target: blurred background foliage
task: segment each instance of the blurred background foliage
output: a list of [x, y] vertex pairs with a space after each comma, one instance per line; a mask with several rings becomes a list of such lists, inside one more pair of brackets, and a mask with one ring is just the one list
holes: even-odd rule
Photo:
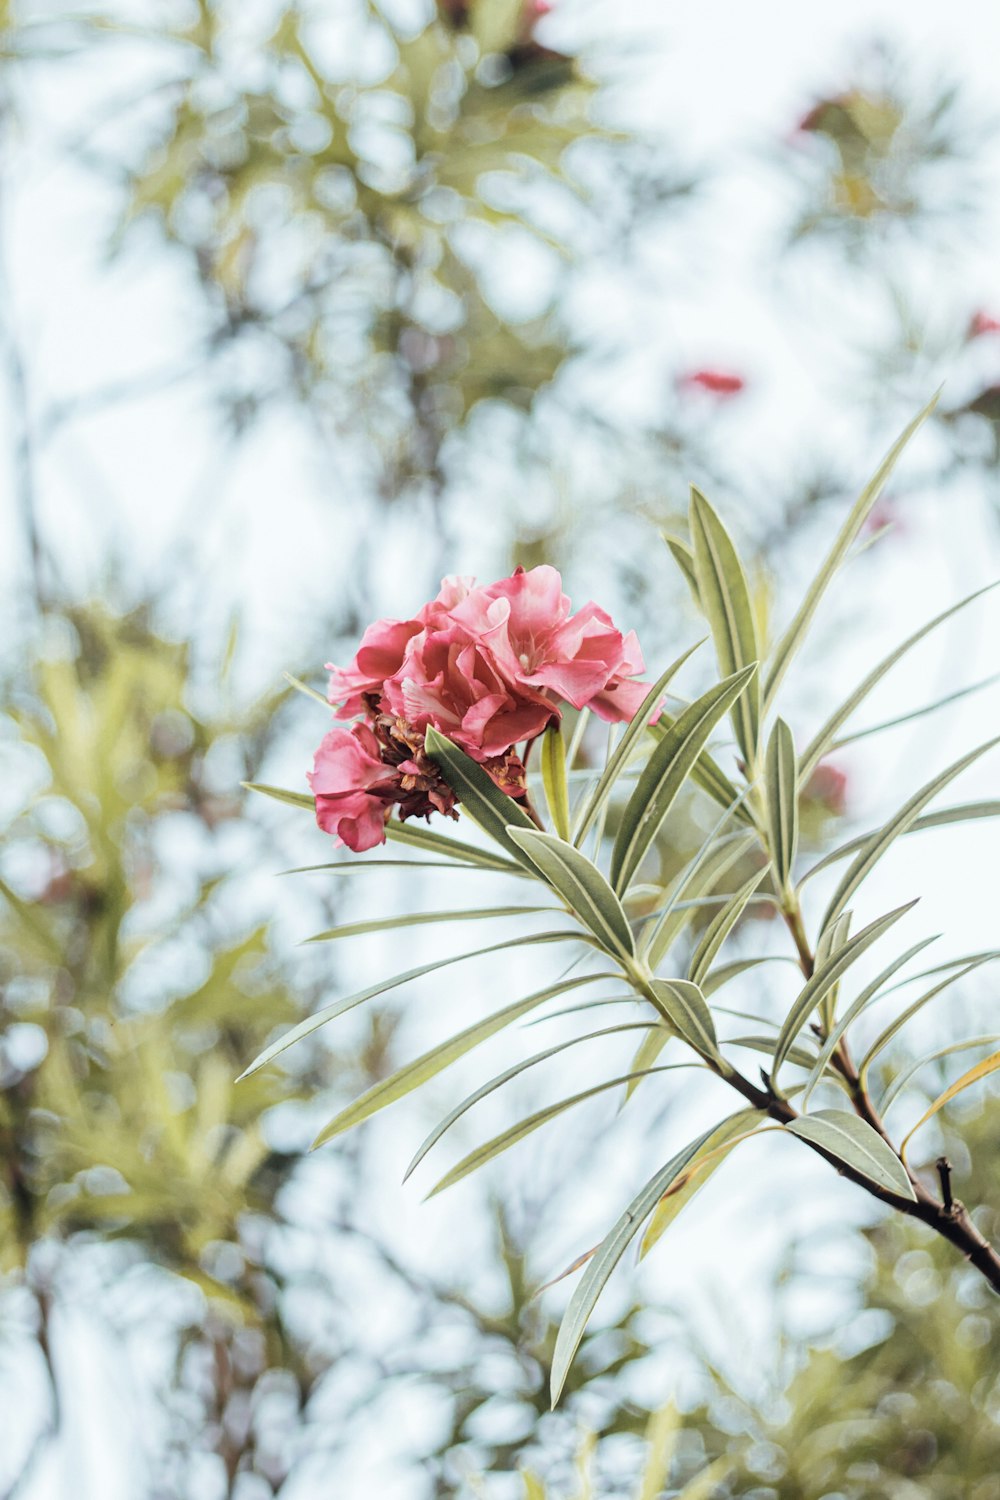
[[[303, 862], [301, 841], [268, 811], [246, 806], [239, 782], [307, 760], [318, 722], [253, 665], [253, 630], [296, 628], [293, 669], [317, 682], [324, 656], [341, 657], [375, 605], [393, 612], [403, 559], [408, 603], [473, 548], [480, 573], [553, 560], [641, 626], [651, 664], [684, 635], [685, 601], [648, 562], [657, 530], [682, 531], [687, 480], [717, 487], [738, 504], [765, 627], [783, 565], [810, 550], [826, 509], [870, 458], [833, 438], [750, 466], [734, 434], [764, 431], [747, 342], [657, 346], [652, 326], [618, 297], [622, 286], [684, 302], [695, 266], [720, 297], [726, 264], [702, 259], [722, 167], [701, 159], [680, 130], [643, 131], [620, 106], [643, 61], [584, 7], [525, 0], [236, 5], [217, 0], [63, 7], [27, 0], [0, 8], [2, 332], [16, 591], [3, 658], [0, 950], [0, 1366], [3, 1500], [59, 1495], [80, 1423], [97, 1411], [144, 1437], [113, 1462], [100, 1493], [173, 1500], [368, 1493], [364, 1451], [393, 1436], [393, 1497], [727, 1496], [753, 1500], [1000, 1498], [995, 1308], [950, 1257], [909, 1225], [873, 1224], [835, 1292], [844, 1315], [809, 1341], [781, 1311], [815, 1273], [792, 1255], [775, 1288], [776, 1331], [751, 1379], [701, 1344], [679, 1287], [617, 1309], [589, 1335], [560, 1412], [547, 1412], [547, 1367], [556, 1331], [534, 1289], [551, 1269], [530, 1257], [572, 1212], [560, 1153], [533, 1160], [530, 1191], [496, 1177], [481, 1236], [438, 1268], [395, 1231], [364, 1142], [305, 1160], [307, 1097], [339, 1101], [392, 1070], [409, 1017], [392, 1008], [236, 1088], [233, 1080], [275, 1027], [329, 993], [330, 970], [290, 947], [340, 896], [275, 892], [274, 869]], [[803, 78], [801, 116], [737, 163], [777, 182], [785, 226], [773, 248], [788, 318], [810, 342], [810, 377], [861, 441], [909, 416], [944, 363], [952, 374], [931, 444], [882, 505], [880, 545], [856, 567], [877, 585], [882, 556], [927, 493], [994, 495], [1000, 443], [1000, 306], [981, 305], [950, 271], [957, 239], [983, 237], [994, 124], [959, 80], [915, 69], [892, 45], [862, 47], [835, 88]], [[311, 600], [307, 639], [292, 577], [281, 609], [229, 632], [227, 567], [200, 555], [200, 530], [183, 519], [155, 568], [135, 569], [112, 548], [84, 582], [46, 499], [50, 456], [87, 421], [193, 377], [220, 417], [211, 459], [222, 470], [280, 413], [311, 436], [339, 549], [325, 591]], [[89, 183], [111, 278], [149, 257], [171, 265], [185, 288], [183, 357], [126, 369], [112, 385], [61, 390], [16, 296], [18, 168], [36, 109], [73, 80], [52, 149]], [[962, 1143], [946, 1138], [969, 1203], [1000, 1199], [990, 1125], [962, 1112]], [[802, 812], [817, 846], [853, 809], [857, 790], [840, 763], [822, 766]], [[829, 288], [862, 284], [873, 316], [844, 318]], [[583, 1160], [602, 1146], [596, 1118], [569, 1145]], [[687, 808], [690, 848], [704, 836], [704, 808]], [[120, 1375], [93, 1380], [89, 1345]], [[663, 848], [665, 880], [690, 849]], [[670, 1414], [677, 1362], [683, 1419]], [[747, 949], [768, 938], [748, 920]]]

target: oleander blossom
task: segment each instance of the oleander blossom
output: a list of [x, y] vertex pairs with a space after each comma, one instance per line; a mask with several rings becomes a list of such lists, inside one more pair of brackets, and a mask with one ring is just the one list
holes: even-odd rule
[[350, 729], [334, 729], [322, 740], [310, 778], [320, 826], [358, 852], [385, 841], [385, 824], [396, 806], [402, 819], [439, 812], [455, 817], [455, 796], [423, 749], [426, 730], [432, 726], [485, 768], [499, 788], [516, 799], [527, 796], [524, 763], [514, 746], [530, 743], [561, 717], [561, 707], [589, 708], [608, 722], [629, 721], [649, 690], [636, 678], [645, 668], [635, 632], [622, 635], [606, 612], [590, 602], [574, 614], [556, 569], [543, 565], [480, 588], [471, 577], [447, 577], [438, 595], [409, 620], [382, 619], [367, 627], [352, 663], [342, 668], [330, 665], [329, 697], [340, 720], [357, 720]]

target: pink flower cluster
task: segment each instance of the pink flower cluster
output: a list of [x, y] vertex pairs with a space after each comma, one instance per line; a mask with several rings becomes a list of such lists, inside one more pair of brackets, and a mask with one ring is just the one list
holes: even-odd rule
[[350, 728], [334, 728], [322, 740], [309, 781], [315, 794], [318, 824], [353, 850], [363, 850], [385, 841], [385, 823], [396, 805], [402, 818], [440, 812], [454, 816], [455, 797], [423, 749], [424, 734], [430, 725], [478, 761], [509, 796], [525, 796], [525, 766], [513, 747], [540, 735], [565, 705], [588, 707], [607, 721], [630, 721], [648, 690], [634, 678], [645, 669], [635, 632], [623, 635], [604, 611], [591, 602], [574, 614], [556, 569], [543, 565], [480, 588], [470, 578], [446, 577], [438, 596], [409, 620], [380, 620], [366, 630], [354, 660], [345, 668], [332, 667], [328, 697], [342, 719], [361, 719]]

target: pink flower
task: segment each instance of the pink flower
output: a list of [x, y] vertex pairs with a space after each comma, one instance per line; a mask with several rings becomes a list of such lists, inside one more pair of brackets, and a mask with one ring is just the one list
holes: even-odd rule
[[379, 743], [371, 729], [361, 723], [349, 729], [334, 728], [327, 733], [316, 752], [313, 771], [306, 776], [315, 796], [317, 821], [320, 827], [336, 836], [338, 843], [358, 852], [371, 848], [385, 840], [384, 824], [391, 809], [391, 801], [377, 795], [372, 789], [381, 788], [391, 791], [398, 774], [381, 760]]
[[969, 324], [966, 337], [970, 340], [987, 334], [1000, 332], [1000, 319], [979, 309], [973, 316]]
[[605, 720], [629, 720], [648, 689], [625, 680], [645, 669], [635, 632], [623, 637], [604, 610], [590, 602], [573, 616], [557, 570], [544, 564], [527, 572], [519, 567], [510, 578], [471, 592], [451, 614], [489, 654], [512, 689], [529, 700], [541, 697], [552, 706], [560, 698], [578, 709], [589, 705]]
[[415, 618], [409, 620], [381, 619], [366, 628], [353, 662], [344, 669], [328, 663], [326, 668], [331, 674], [328, 691], [329, 702], [339, 706], [338, 718], [352, 718], [364, 711], [367, 695], [381, 696], [384, 683], [400, 672], [409, 641], [429, 626], [446, 618], [448, 610], [466, 596], [472, 584], [472, 579], [450, 576], [443, 580], [438, 596], [420, 610]]
[[725, 398], [737, 395], [745, 388], [745, 379], [736, 373], [707, 368], [685, 373], [679, 376], [677, 383], [682, 390], [700, 389], [717, 396]]
[[842, 816], [846, 810], [848, 779], [846, 773], [829, 761], [821, 761], [814, 769], [803, 790], [804, 800], [821, 803], [829, 812], [837, 816]]
[[383, 842], [385, 823], [395, 805], [402, 819], [438, 811], [454, 816], [455, 796], [423, 746], [430, 725], [483, 765], [498, 787], [515, 799], [526, 796], [525, 767], [513, 748], [540, 735], [565, 705], [590, 708], [607, 721], [630, 721], [646, 696], [648, 686], [633, 679], [645, 669], [635, 632], [623, 635], [604, 611], [591, 602], [573, 615], [556, 569], [542, 565], [479, 589], [469, 578], [446, 577], [437, 596], [408, 620], [383, 619], [368, 627], [353, 661], [343, 669], [331, 665], [329, 696], [340, 718], [363, 716], [366, 722], [328, 732], [318, 751], [311, 780], [319, 825], [356, 851]]
[[466, 751], [473, 758], [481, 761], [503, 754], [519, 741], [535, 738], [558, 713], [554, 705], [540, 694], [520, 693], [505, 681], [491, 652], [466, 634], [460, 625], [446, 630], [429, 630], [414, 638], [399, 675], [384, 684], [384, 703], [414, 729], [423, 732], [431, 725]]

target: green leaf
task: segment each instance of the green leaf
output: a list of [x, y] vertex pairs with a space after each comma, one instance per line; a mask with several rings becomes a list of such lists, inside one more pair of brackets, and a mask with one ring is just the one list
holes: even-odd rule
[[430, 725], [425, 736], [426, 752], [439, 768], [465, 810], [516, 861], [534, 870], [527, 858], [507, 834], [510, 825], [535, 830], [535, 824], [514, 799], [508, 796], [498, 788], [485, 770]]
[[247, 790], [262, 794], [283, 803], [308, 810], [315, 815], [315, 799], [311, 794], [307, 794], [295, 792], [265, 784], [250, 782], [241, 782], [242, 787]]
[[440, 1044], [371, 1087], [357, 1099], [338, 1113], [313, 1141], [313, 1149], [369, 1118], [383, 1108], [412, 1092], [484, 1041], [555, 996], [577, 987], [595, 976], [587, 976], [549, 986], [495, 1012]]
[[[630, 1071], [639, 1075], [654, 1064], [666, 1045], [672, 1038], [673, 1032], [661, 1024], [654, 1023], [637, 1050], [630, 1066]], [[637, 1077], [626, 1086], [625, 1099], [626, 1103], [638, 1087], [641, 1079]]]
[[665, 533], [661, 533], [688, 586], [693, 600], [700, 612], [704, 613], [696, 572], [694, 554], [691, 548], [681, 538]]
[[725, 821], [723, 817], [675, 883], [674, 896], [659, 917], [650, 921], [640, 935], [639, 948], [651, 968], [655, 968], [688, 924], [693, 908], [690, 903], [700, 899], [704, 892], [725, 879], [728, 874], [758, 843], [756, 834], [749, 832], [731, 834], [718, 841], [718, 832]]
[[859, 1077], [864, 1085], [868, 1072], [874, 1059], [903, 1028], [927, 1003], [984, 964], [992, 961], [995, 955], [984, 955], [975, 959], [959, 970], [951, 974], [923, 993], [881, 1031], [866, 1051], [859, 1066]]
[[826, 590], [845, 559], [875, 504], [900, 455], [912, 436], [931, 413], [938, 399], [936, 395], [908, 426], [893, 446], [853, 506], [816, 577], [810, 585], [800, 606], [786, 631], [772, 652], [771, 667], [763, 691], [763, 713], [767, 713], [773, 703], [778, 688], [807, 634], [813, 618]]
[[[563, 1008], [526, 1024], [527, 1028], [537, 1026], [548, 1021], [596, 1008], [601, 1008], [611, 1005], [630, 1005], [635, 1008], [642, 1008], [642, 1001], [633, 991], [620, 995], [608, 996], [589, 1002]], [[620, 974], [605, 974], [603, 978], [620, 979]]]
[[626, 889], [660, 828], [712, 731], [756, 673], [756, 666], [749, 666], [717, 685], [686, 709], [666, 733], [651, 755], [623, 812], [612, 856], [611, 870], [612, 884], [619, 893]]
[[310, 937], [305, 943], [315, 943], [335, 940], [374, 932], [429, 924], [537, 914], [545, 912], [557, 914], [552, 907], [537, 906], [512, 906], [414, 913], [343, 924]]
[[674, 1181], [685, 1169], [711, 1134], [711, 1129], [687, 1145], [653, 1175], [633, 1200], [590, 1259], [571, 1298], [558, 1332], [551, 1370], [551, 1397], [553, 1408], [558, 1402], [571, 1364], [582, 1338], [591, 1313], [608, 1279], [645, 1220]]
[[322, 705], [328, 713], [332, 712], [333, 706], [325, 696], [290, 673], [286, 671], [282, 674], [286, 680], [293, 688]]
[[558, 836], [565, 841], [570, 840], [570, 809], [565, 746], [558, 722], [549, 725], [542, 738], [541, 767], [546, 800], [553, 826]]
[[[902, 833], [910, 834], [952, 824], [1000, 816], [1000, 801], [984, 801], [958, 805], [918, 817]], [[825, 856], [804, 875], [799, 883], [800, 887], [818, 873], [865, 847], [878, 834], [878, 829], [854, 838]]]
[[856, 891], [895, 840], [909, 829], [925, 805], [942, 789], [990, 749], [1000, 742], [998, 735], [962, 757], [915, 793], [898, 812], [870, 837], [858, 852], [834, 893], [823, 919], [822, 926], [824, 930], [836, 919]]
[[735, 1459], [731, 1454], [722, 1454], [697, 1475], [692, 1478], [676, 1496], [674, 1500], [710, 1500], [733, 1470]]
[[711, 965], [722, 946], [738, 922], [755, 892], [770, 868], [766, 866], [756, 872], [735, 892], [707, 926], [693, 954], [689, 965], [688, 978], [701, 987], [707, 976]]
[[644, 1438], [648, 1455], [644, 1466], [637, 1500], [659, 1500], [667, 1484], [672, 1460], [676, 1445], [676, 1437], [681, 1425], [681, 1417], [676, 1405], [671, 1401], [650, 1415], [645, 1431]]
[[404, 823], [392, 818], [386, 825], [386, 834], [389, 841], [403, 844], [431, 853], [446, 855], [455, 860], [479, 867], [522, 877], [528, 873], [521, 863], [516, 863], [492, 851], [447, 836], [411, 822]]
[[709, 1134], [702, 1147], [695, 1155], [685, 1173], [679, 1176], [657, 1205], [640, 1246], [640, 1258], [644, 1258], [656, 1244], [684, 1208], [706, 1183], [734, 1146], [759, 1124], [767, 1120], [766, 1112], [754, 1109], [745, 1109], [737, 1112], [724, 1121]]
[[897, 1097], [920, 1069], [928, 1063], [958, 1052], [984, 1046], [994, 1046], [1000, 1040], [1000, 1036], [993, 1034], [964, 1040], [938, 1048], [914, 1061], [894, 1078], [880, 1100], [879, 1111], [884, 1114]]
[[907, 1147], [914, 1134], [949, 1102], [973, 1085], [1000, 1068], [1000, 1052], [995, 1052], [972, 1067], [937, 1097], [903, 1139], [900, 1148], [901, 1155], [905, 1155]]
[[667, 685], [702, 642], [700, 641], [675, 659], [652, 687], [627, 727], [618, 745], [610, 756], [597, 784], [579, 815], [573, 842], [579, 848], [599, 812], [610, 796], [616, 781], [625, 768], [642, 734], [647, 730], [650, 719], [661, 702]]
[[[733, 542], [714, 509], [698, 489], [691, 486], [690, 523], [698, 591], [704, 612], [711, 628], [721, 673], [729, 676], [758, 662], [760, 655], [747, 579]], [[756, 675], [732, 705], [733, 725], [751, 780], [756, 766], [760, 710], [760, 680]]]
[[[431, 1149], [458, 1120], [479, 1101], [528, 1069], [580, 1043], [636, 1029], [649, 1030], [659, 1023], [644, 1021], [622, 1023], [563, 1040], [516, 1063], [478, 1088], [462, 1100], [438, 1123], [423, 1141], [407, 1167], [403, 1180], [405, 1182]], [[557, 1013], [542, 1019], [553, 1019]]]
[[[285, 876], [306, 873], [329, 872], [335, 875], [351, 875], [360, 870], [393, 868], [414, 870], [437, 869], [458, 871], [469, 873], [479, 867], [450, 860], [358, 859], [352, 858], [294, 868], [278, 872], [279, 876]], [[527, 872], [512, 866], [510, 871], [523, 877]]]
[[[722, 1044], [728, 1047], [743, 1047], [770, 1056], [773, 1052], [775, 1038], [758, 1035], [744, 1035], [725, 1039]], [[815, 1065], [816, 1054], [808, 1051], [805, 1047], [798, 1045], [790, 1048], [785, 1059], [791, 1063], [809, 1070]]]
[[[433, 1197], [477, 1170], [537, 1129], [571, 1108], [603, 1092], [628, 1082], [637, 1075], [628, 1073], [599, 1083], [543, 1108], [479, 1146], [463, 1158], [436, 1183], [427, 1197]], [[645, 1075], [675, 1070], [669, 1066], [648, 1069]]]
[[895, 664], [926, 636], [968, 605], [998, 586], [996, 582], [975, 591], [941, 613], [911, 635], [879, 662], [817, 732], [801, 757], [800, 780], [807, 780], [824, 754], [830, 749], [840, 728], [851, 716], [878, 683]]
[[775, 961], [771, 956], [757, 956], [730, 962], [708, 973], [700, 983], [704, 995], [709, 998], [726, 985], [729, 981], [743, 973], [762, 964]]
[[770, 847], [777, 883], [781, 891], [788, 892], [798, 843], [798, 776], [796, 754], [791, 730], [784, 720], [778, 717], [769, 739], [765, 763], [765, 781]]
[[825, 1154], [859, 1172], [880, 1188], [915, 1202], [915, 1194], [902, 1162], [874, 1129], [856, 1115], [844, 1110], [821, 1110], [789, 1122], [785, 1128]]
[[1000, 673], [996, 673], [937, 699], [919, 708], [869, 726], [835, 740], [829, 747], [832, 753], [839, 750], [862, 739], [870, 737], [930, 715], [947, 706], [979, 692], [1000, 681]]
[[917, 903], [913, 900], [872, 922], [818, 967], [796, 998], [780, 1030], [775, 1046], [770, 1083], [775, 1083], [779, 1069], [791, 1046], [809, 1017], [850, 966], [876, 941]]
[[595, 865], [571, 845], [551, 835], [536, 831], [510, 828], [509, 837], [537, 867], [548, 884], [567, 904], [606, 951], [614, 956], [627, 959], [634, 958], [634, 940], [629, 922], [617, 896]]
[[801, 1099], [801, 1106], [804, 1111], [814, 1089], [821, 1079], [841, 1039], [855, 1020], [871, 1001], [877, 998], [885, 983], [919, 952], [938, 939], [936, 935], [924, 939], [917, 943], [883, 969], [870, 984], [863, 989], [833, 1028], [820, 1050], [815, 1067], [806, 1082]]
[[576, 764], [587, 726], [591, 717], [591, 710], [585, 706], [578, 714], [569, 746], [567, 757], [567, 763], [571, 771], [575, 768]]
[[493, 945], [430, 962], [391, 977], [345, 997], [307, 1017], [263, 1050], [245, 1070], [237, 1081], [247, 1078], [263, 1067], [293, 1044], [316, 1031], [325, 1024], [358, 1005], [431, 972], [468, 959], [521, 946], [581, 940], [579, 932], [567, 931], [517, 936]]
[[702, 1056], [708, 1057], [728, 1071], [719, 1050], [711, 1014], [699, 986], [690, 981], [678, 979], [670, 980], [652, 979], [650, 986], [659, 1007], [683, 1040]]

